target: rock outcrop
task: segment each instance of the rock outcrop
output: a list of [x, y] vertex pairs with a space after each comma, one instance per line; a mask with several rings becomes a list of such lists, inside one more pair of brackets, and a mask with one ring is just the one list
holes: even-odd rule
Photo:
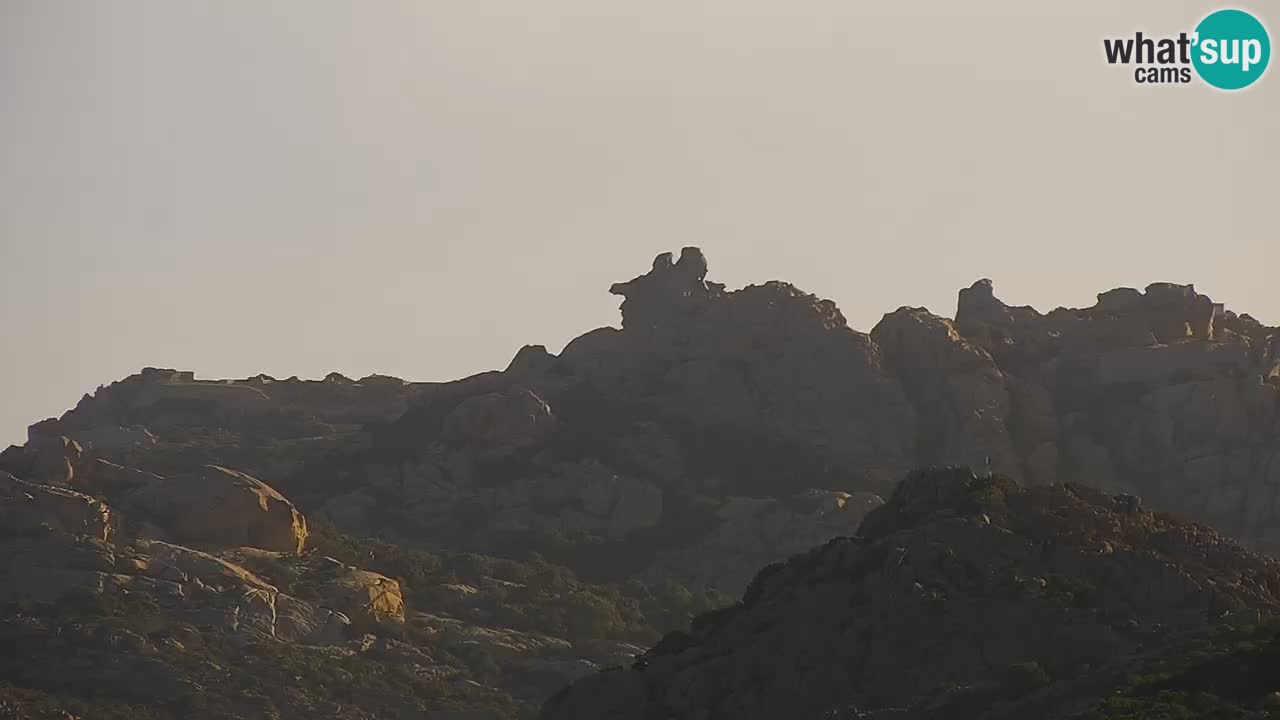
[[302, 552], [307, 535], [305, 518], [286, 498], [265, 483], [244, 473], [210, 464], [195, 474], [162, 479], [136, 491], [127, 498], [129, 505], [143, 512], [171, 537], [185, 543], [217, 549], [244, 546], [283, 552]]
[[[451, 383], [409, 383], [376, 375], [354, 381], [336, 374], [315, 382], [257, 377], [227, 382], [197, 380], [191, 373], [151, 369], [100, 390], [62, 418], [34, 425], [28, 446], [0, 456], [0, 466], [35, 481], [85, 490], [96, 472], [104, 482], [141, 483], [118, 467], [175, 478], [210, 463], [267, 479], [309, 511], [322, 512], [357, 534], [392, 533], [489, 553], [527, 542], [514, 535], [576, 534], [597, 543], [620, 543], [640, 532], [706, 544], [690, 525], [719, 525], [719, 506], [734, 496], [778, 500], [811, 490], [882, 494], [912, 466], [962, 463], [1031, 484], [1079, 482], [1141, 495], [1148, 504], [1211, 523], [1260, 548], [1280, 547], [1275, 430], [1280, 354], [1273, 329], [1223, 308], [1189, 286], [1162, 284], [1104, 292], [1092, 308], [1043, 313], [1002, 303], [986, 279], [961, 292], [954, 322], [917, 307], [890, 312], [868, 335], [851, 330], [834, 304], [777, 281], [733, 291], [707, 279], [708, 261], [692, 247], [658, 256], [649, 272], [610, 289], [623, 298], [621, 329], [596, 329], [570, 342], [558, 356], [537, 345], [520, 350], [507, 369]], [[640, 573], [666, 547], [627, 568]]]
[[[721, 285], [704, 281], [708, 263], [697, 248], [684, 248], [679, 261], [672, 264], [670, 254], [658, 255], [651, 272], [610, 289], [623, 297], [623, 331], [596, 330], [568, 344], [559, 358], [568, 372], [581, 376], [594, 388], [618, 402], [640, 405], [703, 426], [722, 426], [783, 438], [824, 454], [867, 487], [885, 487], [910, 464], [909, 449], [914, 444], [915, 411], [869, 336], [851, 330], [835, 305], [779, 281], [727, 293]], [[858, 409], [875, 407], [874, 417]]]
[[[862, 528], [867, 540], [835, 544], [818, 556], [839, 566], [835, 548], [882, 542], [876, 528], [930, 528], [964, 493], [938, 506], [944, 487], [896, 482], [917, 466], [958, 464], [1011, 479], [1039, 522], [1075, 537], [1034, 508], [1046, 502], [1086, 524], [1100, 517], [1126, 531], [1129, 516], [1066, 484], [1082, 484], [1141, 498], [1140, 506], [1206, 522], [1258, 550], [1280, 549], [1280, 343], [1275, 329], [1216, 304], [1190, 286], [1165, 284], [1103, 292], [1094, 307], [1046, 312], [1002, 303], [985, 279], [961, 291], [954, 321], [911, 306], [889, 313], [869, 334], [850, 329], [836, 305], [777, 280], [732, 291], [708, 279], [708, 261], [696, 247], [657, 256], [649, 272], [610, 288], [622, 299], [620, 327], [588, 331], [555, 354], [536, 344], [520, 349], [506, 369], [446, 383], [408, 383], [388, 376], [198, 380], [192, 372], [151, 368], [99, 389], [63, 416], [33, 424], [26, 443], [0, 454], [0, 553], [13, 569], [5, 607], [38, 608], [35, 624], [7, 626], [14, 641], [36, 647], [67, 625], [48, 608], [89, 596], [101, 626], [154, 613], [195, 626], [220, 665], [233, 655], [221, 642], [320, 654], [279, 661], [292, 669], [347, 660], [357, 687], [407, 704], [377, 708], [392, 718], [423, 710], [399, 690], [362, 685], [366, 660], [434, 698], [447, 686], [483, 694], [482, 712], [518, 714], [566, 680], [614, 663], [621, 647], [649, 644], [699, 611], [763, 589], [758, 569]], [[911, 681], [856, 670], [896, 694], [905, 682], [941, 683], [947, 663], [986, 663], [966, 646], [944, 645], [936, 671], [897, 666]], [[1219, 575], [1239, 559], [1214, 539], [1207, 571], [1182, 554], [1167, 561], [1202, 587], [1240, 589]], [[859, 587], [893, 595], [904, 608], [933, 613], [935, 587], [919, 578], [898, 589], [895, 571]], [[80, 683], [119, 682], [132, 671], [181, 698], [185, 682], [223, 682], [178, 668], [163, 679], [140, 663]], [[1074, 612], [1037, 597], [999, 607], [1016, 619]], [[1071, 614], [1100, 647], [1126, 654], [1128, 641]], [[1126, 539], [1107, 536], [1116, 574], [1150, 570], [1119, 550]], [[140, 632], [144, 640], [115, 638], [146, 658], [165, 641]], [[983, 657], [1005, 660], [1030, 649], [999, 639]], [[862, 646], [888, 652], [885, 636], [856, 622]], [[337, 696], [293, 710], [339, 717]], [[983, 506], [988, 525], [1022, 537], [997, 508]], [[685, 639], [675, 636], [647, 658], [661, 667]], [[1022, 553], [1024, 546], [1006, 538], [972, 551]], [[227, 717], [273, 717], [267, 709], [220, 708]], [[1148, 593], [1186, 590], [1161, 574]], [[679, 703], [705, 701], [701, 676]], [[965, 592], [992, 589], [975, 569]], [[290, 701], [258, 687], [278, 714]], [[375, 714], [370, 705], [343, 705], [353, 718]], [[335, 687], [351, 679], [332, 673], [316, 683]], [[987, 617], [966, 619], [995, 634]], [[1087, 568], [1053, 565], [1064, 576]]]
[[[558, 686], [641, 651], [633, 646], [579, 647], [565, 638], [483, 623], [493, 593], [472, 589], [465, 604], [436, 603], [458, 615], [406, 615], [405, 589], [399, 580], [302, 547], [304, 521], [285, 498], [251, 477], [211, 465], [204, 476], [165, 478], [115, 465], [87, 476], [95, 481], [138, 475], [145, 483], [140, 491], [133, 482], [90, 483], [92, 489], [119, 497], [129, 510], [117, 514], [106, 502], [65, 487], [31, 483], [0, 472], [0, 641], [8, 651], [0, 656], [0, 708], [19, 718], [54, 712], [52, 717], [281, 718], [333, 717], [356, 720], [407, 713], [414, 717], [511, 718]], [[424, 598], [449, 594], [438, 559], [394, 549], [390, 559], [399, 571], [412, 576]], [[326, 548], [368, 562], [388, 562], [353, 539], [328, 535]], [[197, 544], [209, 551], [155, 538], [156, 534]], [[201, 518], [190, 503], [209, 502]], [[271, 508], [283, 504], [289, 511], [274, 517]]]
[[1006, 379], [988, 352], [964, 339], [956, 330], [952, 321], [935, 316], [922, 308], [902, 308], [885, 316], [871, 333], [890, 367], [894, 369], [917, 411], [918, 421], [913, 454], [918, 464], [956, 462], [1016, 475], [1021, 475], [1021, 463], [1008, 432], [1007, 424], [1011, 409], [1010, 394]]
[[1278, 451], [1276, 408], [1280, 393], [1273, 371], [1277, 364], [1274, 330], [1223, 308], [1189, 286], [1153, 284], [1143, 292], [1126, 288], [1101, 294], [1095, 306], [1080, 310], [1057, 309], [1044, 316], [1030, 308], [1009, 308], [994, 297], [990, 283], [983, 281], [962, 292], [955, 327], [989, 352], [1006, 378], [1012, 403], [1006, 423], [1021, 458], [1026, 482], [1081, 481], [1111, 490], [1140, 494], [1151, 505], [1202, 520], [1263, 548], [1280, 549], [1280, 534], [1275, 530], [1280, 510], [1271, 468]]
[[332, 599], [332, 603], [361, 628], [374, 628], [390, 624], [402, 624], [405, 620], [403, 596], [399, 582], [381, 574], [347, 565], [330, 558], [322, 558], [319, 569], [313, 571], [324, 577], [320, 585], [320, 593]]
[[[548, 702], [540, 716], [546, 720], [577, 718], [830, 718], [853, 706], [873, 717], [969, 717], [1051, 717], [1051, 713], [1028, 710], [1056, 690], [1069, 692], [1076, 713], [1108, 698], [1145, 655], [1181, 649], [1190, 636], [1208, 637], [1214, 624], [1247, 628], [1280, 616], [1280, 563], [1250, 552], [1206, 528], [1150, 512], [1131, 496], [1110, 496], [1075, 485], [1025, 488], [999, 477], [978, 477], [965, 469], [938, 468], [915, 473], [901, 483], [886, 504], [867, 515], [859, 537], [840, 539], [760, 572], [738, 605], [697, 618], [690, 631], [670, 634], [629, 669], [584, 678]], [[946, 712], [916, 710], [939, 697], [956, 701]], [[1021, 716], [1008, 710], [1023, 701]]]
[[50, 485], [75, 487], [83, 485], [82, 465], [85, 461], [84, 450], [77, 441], [62, 435], [46, 435], [41, 432], [41, 423], [30, 428], [28, 441], [23, 447], [10, 447], [0, 455], [0, 469], [28, 479]]
[[24, 533], [40, 531], [58, 531], [106, 540], [111, 536], [112, 519], [109, 507], [87, 495], [64, 488], [26, 482], [0, 471], [0, 526], [9, 532]]

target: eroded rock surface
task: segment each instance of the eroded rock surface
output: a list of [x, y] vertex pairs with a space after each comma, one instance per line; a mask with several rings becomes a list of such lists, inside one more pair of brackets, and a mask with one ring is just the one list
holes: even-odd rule
[[[738, 605], [697, 618], [689, 632], [672, 633], [630, 668], [584, 678], [546, 703], [543, 720], [696, 718], [865, 717], [837, 713], [853, 706], [873, 717], [1008, 717], [1051, 717], [1050, 712], [1028, 710], [1055, 686], [1075, 695], [1055, 704], [1080, 713], [1127, 681], [1117, 663], [1139, 668], [1141, 656], [1167, 651], [1176, 659], [1190, 636], [1207, 636], [1212, 624], [1249, 628], [1280, 615], [1280, 566], [1205, 528], [1150, 512], [1131, 496], [1110, 496], [1076, 485], [1022, 488], [1008, 479], [975, 476], [967, 469], [938, 468], [912, 474], [900, 484], [887, 503], [868, 515], [857, 538], [842, 538], [760, 572]], [[939, 698], [947, 711], [927, 711], [928, 702]], [[1021, 700], [1021, 714], [1010, 708]]]
[[[620, 662], [617, 648], [649, 644], [699, 611], [742, 595], [759, 568], [852, 533], [914, 467], [957, 463], [1009, 478], [1073, 512], [1078, 508], [1045, 488], [1075, 482], [1141, 498], [1140, 507], [1178, 512], [1264, 550], [1280, 548], [1280, 442], [1277, 437], [1280, 348], [1275, 329], [1225, 309], [1189, 286], [1163, 284], [1104, 292], [1093, 307], [1047, 312], [1004, 304], [988, 280], [961, 291], [955, 320], [907, 306], [890, 313], [868, 334], [850, 328], [835, 304], [777, 280], [732, 291], [708, 279], [709, 263], [696, 247], [657, 256], [650, 271], [610, 289], [623, 299], [621, 327], [587, 331], [556, 354], [534, 344], [518, 350], [508, 368], [447, 383], [411, 383], [383, 376], [206, 381], [189, 372], [151, 368], [101, 388], [61, 417], [33, 424], [26, 443], [1, 454], [0, 531], [19, 533], [2, 552], [13, 570], [6, 602], [47, 604], [87, 595], [108, 620], [118, 599], [146, 597], [211, 641], [325, 649], [278, 662], [293, 668], [372, 661], [431, 697], [455, 697], [441, 687], [480, 693], [484, 710], [518, 715], [569, 678]], [[195, 676], [187, 668], [161, 680], [153, 665], [106, 665], [112, 672], [88, 678], [133, 690], [152, 686], [119, 680], [135, 671], [178, 702]], [[293, 702], [259, 688], [269, 699], [220, 709], [226, 717], [267, 717]], [[66, 624], [43, 615], [8, 628], [34, 647]], [[165, 639], [130, 629], [144, 640], [105, 632], [103, 642], [167, 653]], [[341, 702], [312, 698], [291, 707], [330, 717]], [[357, 668], [316, 682], [327, 687], [374, 678]], [[411, 704], [379, 707], [386, 716], [413, 716]], [[224, 562], [258, 580], [218, 575]], [[954, 662], [973, 662], [971, 651], [952, 648]], [[890, 516], [875, 510], [866, 530]], [[913, 505], [898, 494], [893, 513]], [[128, 618], [151, 612], [129, 605]]]
[[220, 548], [244, 546], [284, 552], [302, 552], [307, 535], [305, 518], [285, 497], [265, 483], [244, 473], [209, 464], [194, 474], [158, 480], [134, 492], [125, 501], [147, 515], [153, 522], [168, 532], [169, 536], [190, 544]]

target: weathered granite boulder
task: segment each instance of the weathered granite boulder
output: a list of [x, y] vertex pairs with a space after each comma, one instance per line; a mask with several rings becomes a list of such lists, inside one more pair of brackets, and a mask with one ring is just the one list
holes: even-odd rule
[[289, 501], [265, 483], [249, 475], [223, 467], [210, 465], [193, 474], [164, 479], [142, 488], [128, 496], [127, 501], [131, 507], [143, 512], [179, 542], [217, 549], [244, 546], [287, 552], [302, 552], [307, 535], [305, 518]]
[[313, 560], [311, 569], [317, 579], [317, 593], [328, 606], [343, 613], [358, 628], [375, 628], [387, 625], [403, 624], [405, 620], [403, 593], [400, 584], [395, 580], [378, 573], [354, 567], [326, 557]]

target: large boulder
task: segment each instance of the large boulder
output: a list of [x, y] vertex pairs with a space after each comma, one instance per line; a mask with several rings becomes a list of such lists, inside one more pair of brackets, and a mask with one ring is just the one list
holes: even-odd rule
[[321, 604], [342, 612], [358, 628], [374, 628], [399, 625], [405, 623], [405, 613], [403, 592], [399, 582], [384, 575], [345, 564], [332, 558], [324, 557], [311, 560], [311, 572], [316, 579], [316, 593], [321, 599]]
[[215, 465], [207, 465], [197, 474], [160, 480], [133, 493], [128, 498], [130, 506], [144, 512], [172, 538], [182, 543], [218, 549], [244, 546], [291, 553], [302, 552], [307, 536], [306, 519], [286, 498], [265, 483], [247, 474]]

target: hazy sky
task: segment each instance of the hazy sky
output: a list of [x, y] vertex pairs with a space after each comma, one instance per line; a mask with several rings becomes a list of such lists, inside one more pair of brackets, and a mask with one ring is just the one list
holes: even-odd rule
[[[833, 2], [718, 0], [568, 1], [0, 0], [0, 442], [21, 440], [26, 424], [72, 407], [82, 393], [148, 366], [189, 368], [202, 377], [389, 373], [411, 379], [449, 379], [505, 365], [522, 343], [544, 343], [555, 352], [578, 333], [618, 320], [609, 284], [645, 271], [656, 253], [695, 243], [707, 251], [713, 278], [731, 287], [782, 278], [837, 302], [853, 326], [869, 330], [883, 313], [908, 303], [952, 315], [957, 289], [987, 275], [1008, 303], [1087, 306], [1104, 289], [1161, 280], [1189, 282], [1232, 307], [1280, 325], [1277, 170], [1280, 166], [1280, 66], [1243, 94], [1224, 94], [1201, 85], [1145, 87], [1103, 60], [1103, 37], [1187, 31], [1217, 5], [1179, 0]], [[1256, 1], [1276, 40], [1280, 5]]]

